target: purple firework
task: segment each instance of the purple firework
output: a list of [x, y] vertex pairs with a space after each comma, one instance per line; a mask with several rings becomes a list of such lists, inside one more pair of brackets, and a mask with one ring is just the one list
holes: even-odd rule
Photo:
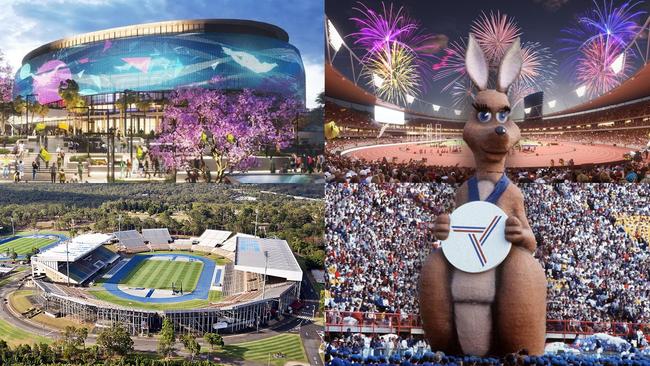
[[[636, 8], [641, 3], [637, 1], [628, 1], [617, 7], [614, 6], [613, 2], [604, 0], [601, 5], [595, 0], [593, 0], [594, 8], [577, 18], [576, 26], [561, 31], [567, 36], [559, 40], [564, 45], [560, 50], [569, 56], [567, 66], [578, 82], [586, 87], [588, 96], [597, 96], [617, 86], [626, 79], [631, 67], [631, 61], [635, 56], [633, 49], [625, 50], [639, 32], [641, 28], [638, 21], [646, 12]], [[616, 59], [623, 63], [615, 66]]]

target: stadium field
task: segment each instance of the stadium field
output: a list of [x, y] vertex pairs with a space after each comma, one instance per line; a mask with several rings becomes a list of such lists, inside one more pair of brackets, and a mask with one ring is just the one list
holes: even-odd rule
[[59, 239], [47, 238], [21, 237], [20, 238], [12, 240], [1, 245], [0, 246], [0, 253], [5, 254], [3, 253], [14, 251], [19, 255], [27, 254], [31, 252], [33, 248], [41, 248], [57, 241]]
[[[299, 335], [295, 334], [283, 334], [256, 341], [227, 345], [223, 349], [221, 354], [229, 358], [240, 360], [254, 361], [265, 364], [270, 361], [269, 365], [284, 366], [288, 361], [307, 362], [307, 358]], [[272, 355], [282, 353], [284, 357], [275, 359]]]
[[203, 263], [199, 261], [174, 261], [147, 259], [143, 261], [124, 278], [119, 283], [131, 287], [137, 287], [161, 289], [172, 289], [172, 283], [175, 283], [178, 288], [181, 284], [184, 292], [192, 291], [195, 289], [202, 271]]

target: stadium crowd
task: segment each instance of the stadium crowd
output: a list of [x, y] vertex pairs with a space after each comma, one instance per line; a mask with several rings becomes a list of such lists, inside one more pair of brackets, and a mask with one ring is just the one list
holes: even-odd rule
[[631, 216], [650, 217], [650, 187], [646, 185], [589, 184], [585, 185], [530, 185], [525, 187], [524, 192], [529, 220], [538, 242], [538, 256], [546, 270], [549, 283], [547, 318], [552, 319], [585, 320], [596, 322], [611, 322], [650, 323], [650, 266], [647, 241], [638, 232], [638, 228], [622, 222], [617, 218]]
[[[441, 190], [434, 193], [426, 185], [330, 185], [326, 190], [326, 224], [326, 265], [330, 296], [325, 305], [331, 310], [341, 311], [339, 314], [330, 313], [332, 317], [339, 318], [336, 322], [344, 321], [371, 322], [389, 321], [383, 317], [363, 319], [365, 315], [372, 317], [374, 313], [411, 314], [417, 313], [417, 280], [421, 262], [427, 254], [432, 238], [423, 225], [431, 221], [434, 213], [449, 210], [455, 190], [450, 186], [441, 186]], [[420, 206], [413, 204], [413, 196], [419, 196], [428, 203]]]
[[[542, 185], [522, 185], [529, 220], [538, 242], [537, 256], [545, 268], [549, 282], [548, 319], [606, 322], [650, 323], [650, 267], [647, 238], [641, 231], [648, 229], [645, 223], [650, 215], [650, 185], [580, 184]], [[413, 321], [411, 315], [418, 316], [417, 284], [420, 265], [435, 242], [427, 228], [439, 213], [452, 211], [455, 188], [450, 185], [411, 184], [407, 185], [373, 184], [328, 185], [326, 192], [326, 209], [331, 213], [326, 219], [326, 267], [329, 296], [326, 302], [329, 323], [350, 325]], [[635, 220], [622, 220], [633, 216]]]
[[[473, 175], [474, 169], [454, 166], [442, 166], [428, 165], [418, 159], [402, 163], [391, 162], [386, 158], [376, 161], [368, 161], [364, 159], [351, 158], [351, 156], [326, 153], [325, 179], [328, 183], [437, 183], [460, 184]], [[564, 165], [542, 168], [508, 168], [507, 173], [512, 181], [520, 183], [569, 183], [573, 182], [588, 183], [609, 183], [613, 182], [628, 183], [650, 183], [650, 174], [647, 173], [650, 168], [650, 162], [643, 154], [639, 153], [633, 158], [622, 163], [600, 164], [585, 166], [572, 166], [569, 161]]]

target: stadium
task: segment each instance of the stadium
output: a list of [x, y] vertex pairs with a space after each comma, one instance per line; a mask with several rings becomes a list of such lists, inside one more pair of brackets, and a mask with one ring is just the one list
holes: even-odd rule
[[[471, 152], [462, 139], [463, 131], [475, 92], [465, 73], [463, 63], [466, 33], [457, 40], [446, 34], [435, 34], [437, 21], [447, 16], [461, 16], [456, 13], [424, 16], [425, 9], [414, 5], [402, 6], [400, 2], [388, 3], [376, 9], [368, 4], [353, 8], [354, 17], [345, 14], [343, 4], [332, 1], [327, 14], [326, 104], [325, 109], [326, 129], [331, 129], [326, 146], [331, 167], [328, 179], [338, 182], [366, 179], [419, 182], [438, 181], [453, 174], [457, 183], [475, 167]], [[499, 13], [479, 12], [467, 28], [482, 38], [480, 42], [498, 53], [508, 42], [497, 40], [520, 35], [527, 58], [524, 62], [524, 79], [508, 92], [512, 108], [510, 117], [521, 129], [521, 140], [508, 154], [506, 164], [513, 180], [550, 182], [563, 180], [576, 181], [582, 172], [581, 181], [617, 181], [633, 170], [637, 181], [642, 179], [647, 168], [650, 137], [650, 69], [647, 62], [647, 13], [631, 11], [629, 1], [601, 9], [603, 4], [584, 2], [585, 11], [601, 12], [625, 9], [630, 20], [620, 43], [601, 65], [603, 72], [588, 73], [583, 62], [601, 62], [585, 56], [564, 55], [565, 49], [552, 43], [543, 44], [525, 36], [541, 32], [526, 28], [526, 22], [534, 22], [522, 8], [508, 12], [507, 6]], [[409, 57], [394, 54], [396, 66], [382, 69], [382, 57], [390, 57], [377, 50], [381, 42], [373, 38], [388, 30], [380, 28], [378, 19], [394, 19], [396, 29], [410, 29], [402, 36], [386, 36], [409, 50]], [[566, 41], [571, 26], [553, 24], [548, 34], [561, 34], [560, 44]], [[491, 35], [489, 26], [499, 19], [511, 33]], [[399, 74], [397, 67], [408, 68], [409, 73]]]
[[[266, 93], [289, 95], [305, 102], [305, 75], [300, 53], [289, 41], [288, 33], [274, 25], [246, 20], [207, 19], [203, 20], [180, 20], [142, 24], [96, 31], [44, 44], [28, 53], [23, 59], [22, 66], [16, 73], [13, 95], [27, 101], [31, 98], [42, 104], [58, 104], [59, 110], [64, 106], [58, 91], [60, 82], [72, 79], [78, 85], [79, 93], [86, 101], [85, 120], [69, 128], [83, 132], [106, 133], [109, 127], [115, 127], [123, 131], [135, 130], [147, 133], [158, 128], [160, 104], [170, 92], [179, 87], [198, 87], [227, 90], [241, 90], [247, 88]], [[127, 91], [145, 96], [151, 103], [150, 110], [140, 111], [133, 105], [128, 105], [126, 118], [114, 110], [114, 103]], [[69, 121], [63, 112], [58, 119], [54, 117], [45, 119], [45, 124], [54, 128]], [[24, 121], [32, 125], [38, 121]]]
[[31, 258], [32, 274], [38, 295], [36, 297], [40, 311], [52, 317], [64, 317], [101, 328], [116, 322], [124, 324], [132, 335], [146, 335], [160, 331], [164, 317], [170, 319], [177, 331], [183, 334], [203, 334], [207, 332], [220, 332], [233, 333], [263, 326], [280, 314], [288, 311], [299, 297], [303, 273], [285, 240], [264, 239], [251, 235], [220, 230], [206, 230], [201, 236], [184, 239], [174, 239], [166, 228], [120, 231], [112, 233], [90, 233], [59, 241], [43, 249]]
[[[289, 175], [317, 171], [315, 160], [322, 150], [321, 124], [306, 107], [305, 71], [300, 51], [290, 43], [288, 33], [275, 25], [243, 19], [195, 19], [139, 24], [96, 31], [53, 41], [36, 48], [25, 55], [13, 81], [13, 111], [2, 126], [4, 165], [8, 166], [12, 176], [34, 161], [39, 165], [31, 180], [47, 180], [51, 161], [58, 164], [51, 181], [60, 176], [64, 182], [113, 182], [117, 179], [146, 180], [177, 179], [170, 171], [179, 169], [185, 180], [194, 182], [201, 176], [207, 181], [223, 181], [222, 166], [237, 161], [230, 173], [230, 183], [268, 182], [273, 183], [313, 182], [319, 178]], [[194, 157], [180, 162], [165, 155], [177, 154], [177, 147], [185, 141], [171, 142], [164, 139], [171, 128], [169, 110], [210, 93], [221, 95], [220, 102], [232, 105], [243, 102], [244, 98], [261, 101], [236, 110], [243, 114], [260, 113], [259, 125], [266, 124], [274, 133], [257, 133], [252, 128], [233, 131], [233, 127], [225, 127], [230, 135], [222, 138], [215, 134], [217, 127], [208, 128], [204, 142], [212, 141], [219, 148], [179, 154]], [[234, 158], [234, 153], [212, 156], [211, 151], [228, 149], [227, 143], [243, 145], [244, 140], [250, 145], [238, 152], [248, 156]], [[92, 176], [82, 173], [91, 170], [105, 174]], [[251, 123], [245, 116], [237, 120], [239, 124]], [[194, 93], [189, 97], [181, 97], [182, 91]], [[268, 177], [280, 171], [284, 176]], [[220, 120], [212, 123], [237, 123]], [[186, 98], [182, 104], [174, 98]], [[203, 113], [219, 109], [214, 106]], [[19, 182], [29, 178], [15, 177]]]

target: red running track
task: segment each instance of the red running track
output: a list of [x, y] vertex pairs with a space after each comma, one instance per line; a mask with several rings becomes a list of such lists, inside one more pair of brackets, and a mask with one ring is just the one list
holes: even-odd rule
[[[531, 167], [547, 167], [551, 165], [551, 159], [555, 159], [555, 166], [559, 166], [558, 159], [563, 158], [566, 164], [572, 158], [576, 165], [609, 163], [624, 160], [623, 155], [632, 149], [608, 145], [591, 145], [575, 142], [560, 142], [556, 145], [546, 146], [547, 142], [541, 141], [544, 146], [537, 146], [536, 151], [532, 153], [528, 153], [516, 151], [508, 156], [505, 166], [526, 168]], [[390, 161], [394, 159], [400, 163], [412, 160], [418, 161], [427, 158], [426, 165], [473, 167], [475, 166], [472, 154], [467, 146], [462, 146], [462, 151], [454, 153], [449, 152], [441, 153], [440, 149], [415, 142], [410, 144], [398, 145], [377, 145], [365, 147], [351, 152], [346, 152], [345, 155], [372, 161], [380, 160], [385, 157]]]

